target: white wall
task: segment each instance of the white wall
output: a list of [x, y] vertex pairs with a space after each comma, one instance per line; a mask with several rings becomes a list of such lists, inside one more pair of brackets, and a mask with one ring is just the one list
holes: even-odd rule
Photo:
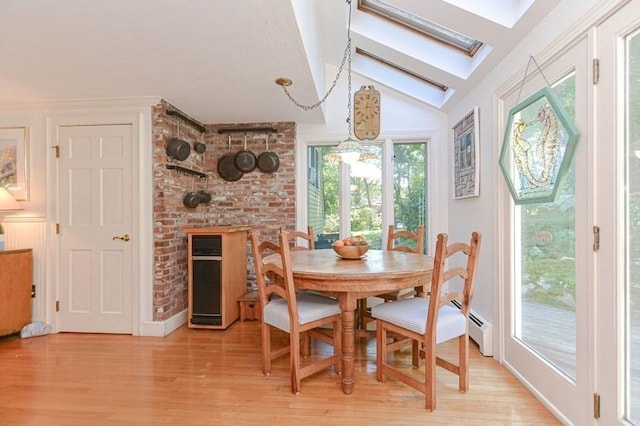
[[[562, 36], [595, 5], [602, 8], [603, 4], [620, 2], [619, 1], [575, 0], [563, 0], [476, 88], [450, 110], [448, 116], [448, 140], [453, 140], [451, 127], [475, 106], [479, 106], [480, 130], [480, 197], [459, 200], [449, 199], [449, 210], [450, 236], [455, 240], [468, 239], [472, 230], [478, 230], [483, 234], [483, 238], [473, 303], [473, 310], [496, 325], [498, 312], [497, 295], [498, 275], [496, 259], [501, 255], [496, 249], [499, 234], [503, 231], [496, 221], [498, 206], [497, 190], [502, 178], [499, 169], [498, 160], [504, 129], [496, 128], [497, 116], [497, 93], [510, 89], [518, 89], [531, 54], [542, 67], [541, 59], [554, 53], [570, 40]], [[528, 73], [539, 72], [532, 63]], [[449, 171], [449, 182], [453, 179]], [[494, 333], [496, 340], [500, 333]]]

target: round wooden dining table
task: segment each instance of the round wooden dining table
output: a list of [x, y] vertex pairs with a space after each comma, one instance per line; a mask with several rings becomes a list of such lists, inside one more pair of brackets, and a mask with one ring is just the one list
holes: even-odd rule
[[342, 389], [345, 394], [352, 394], [354, 385], [354, 344], [355, 338], [354, 319], [358, 299], [412, 287], [422, 287], [430, 285], [433, 266], [433, 257], [425, 255], [394, 251], [370, 250], [360, 259], [353, 260], [340, 258], [332, 249], [294, 251], [290, 253], [294, 280], [296, 288], [318, 291], [337, 298], [342, 312]]

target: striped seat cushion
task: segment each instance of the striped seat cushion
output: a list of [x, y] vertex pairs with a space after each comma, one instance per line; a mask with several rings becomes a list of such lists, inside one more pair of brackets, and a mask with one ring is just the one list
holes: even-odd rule
[[[372, 317], [376, 318], [423, 335], [426, 329], [427, 314], [429, 309], [429, 300], [421, 297], [415, 297], [397, 301], [379, 304], [373, 307], [371, 311]], [[464, 316], [459, 309], [449, 305], [445, 305], [440, 310], [437, 324], [436, 343], [440, 343], [465, 334], [467, 329], [467, 322]]]
[[[337, 300], [312, 293], [299, 293], [297, 297], [298, 316], [299, 324], [303, 324], [341, 313]], [[289, 314], [287, 302], [281, 298], [272, 299], [264, 308], [263, 313], [263, 320], [268, 324], [287, 332], [290, 330], [289, 321]]]

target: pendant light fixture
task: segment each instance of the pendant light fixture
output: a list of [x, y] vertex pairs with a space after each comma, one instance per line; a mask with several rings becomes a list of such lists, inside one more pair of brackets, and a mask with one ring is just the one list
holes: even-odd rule
[[346, 0], [348, 11], [347, 40], [347, 44], [342, 61], [337, 74], [331, 86], [322, 99], [314, 104], [308, 106], [300, 103], [294, 99], [288, 90], [287, 87], [293, 84], [291, 79], [281, 77], [275, 80], [276, 84], [280, 85], [287, 96], [294, 104], [304, 110], [309, 111], [321, 105], [325, 101], [336, 85], [339, 78], [346, 63], [347, 67], [348, 90], [347, 96], [348, 100], [347, 105], [347, 137], [336, 146], [329, 151], [324, 157], [331, 160], [342, 161], [351, 166], [359, 161], [369, 159], [376, 159], [378, 156], [364, 147], [352, 137], [352, 93], [351, 46], [351, 0]]

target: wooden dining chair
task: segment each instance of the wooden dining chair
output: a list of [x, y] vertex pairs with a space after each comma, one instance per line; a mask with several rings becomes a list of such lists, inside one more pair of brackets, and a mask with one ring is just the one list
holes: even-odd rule
[[[401, 251], [411, 253], [415, 253], [424, 254], [424, 226], [419, 226], [415, 233], [408, 230], [396, 230], [394, 225], [390, 225], [388, 230], [387, 245], [387, 250], [394, 251]], [[379, 296], [386, 301], [392, 301], [414, 296], [417, 291], [409, 289], [383, 294]]]
[[[387, 239], [387, 244], [386, 249], [390, 251], [397, 251], [424, 254], [424, 227], [420, 225], [415, 233], [408, 230], [396, 230], [394, 225], [389, 225]], [[416, 295], [417, 290], [410, 288], [382, 294], [375, 296], [384, 299], [385, 302], [398, 300]], [[372, 321], [371, 308], [368, 307], [366, 299], [362, 299], [359, 303], [359, 315], [358, 319], [360, 323], [360, 327], [364, 329], [367, 323]]]
[[315, 241], [313, 226], [308, 226], [306, 234], [304, 231], [294, 230], [287, 231], [287, 239], [289, 243], [290, 249], [292, 251], [309, 249], [310, 250], [315, 250]]
[[[482, 236], [474, 231], [469, 244], [460, 242], [448, 245], [448, 234], [438, 234], [429, 298], [415, 297], [377, 305], [372, 308], [372, 315], [376, 320], [377, 354], [377, 368], [376, 377], [378, 381], [384, 382], [387, 375], [399, 380], [425, 394], [425, 407], [432, 412], [436, 406], [436, 388], [435, 369], [439, 366], [459, 376], [459, 390], [465, 392], [469, 389], [468, 367], [469, 346], [468, 319], [474, 286], [477, 261]], [[408, 372], [388, 357], [389, 353], [397, 351], [405, 345], [405, 340], [387, 341], [388, 332], [411, 339], [413, 352], [412, 356], [413, 366], [418, 368], [421, 360], [420, 351], [424, 351], [424, 381], [418, 380], [415, 375]], [[458, 338], [458, 363], [436, 356], [436, 344]], [[454, 280], [463, 280], [462, 291], [443, 292], [443, 286], [449, 282], [449, 290], [453, 289]], [[462, 304], [458, 309], [450, 303], [454, 298]], [[465, 258], [464, 266], [451, 266], [464, 264], [455, 258], [447, 261], [455, 256]]]
[[[270, 376], [272, 360], [290, 353], [291, 388], [293, 393], [299, 393], [302, 379], [333, 365], [337, 374], [341, 372], [341, 310], [336, 300], [309, 292], [297, 293], [294, 286], [287, 233], [284, 229], [280, 227], [278, 244], [268, 241], [260, 242], [255, 231], [250, 232], [250, 238], [256, 273], [257, 284], [262, 311], [262, 355], [263, 373]], [[309, 353], [311, 337], [333, 345], [333, 354], [328, 357]], [[273, 329], [279, 329], [289, 334], [289, 344], [278, 348], [272, 348], [271, 335]], [[277, 258], [265, 263], [264, 257], [272, 253]], [[308, 358], [303, 366], [301, 355]]]

